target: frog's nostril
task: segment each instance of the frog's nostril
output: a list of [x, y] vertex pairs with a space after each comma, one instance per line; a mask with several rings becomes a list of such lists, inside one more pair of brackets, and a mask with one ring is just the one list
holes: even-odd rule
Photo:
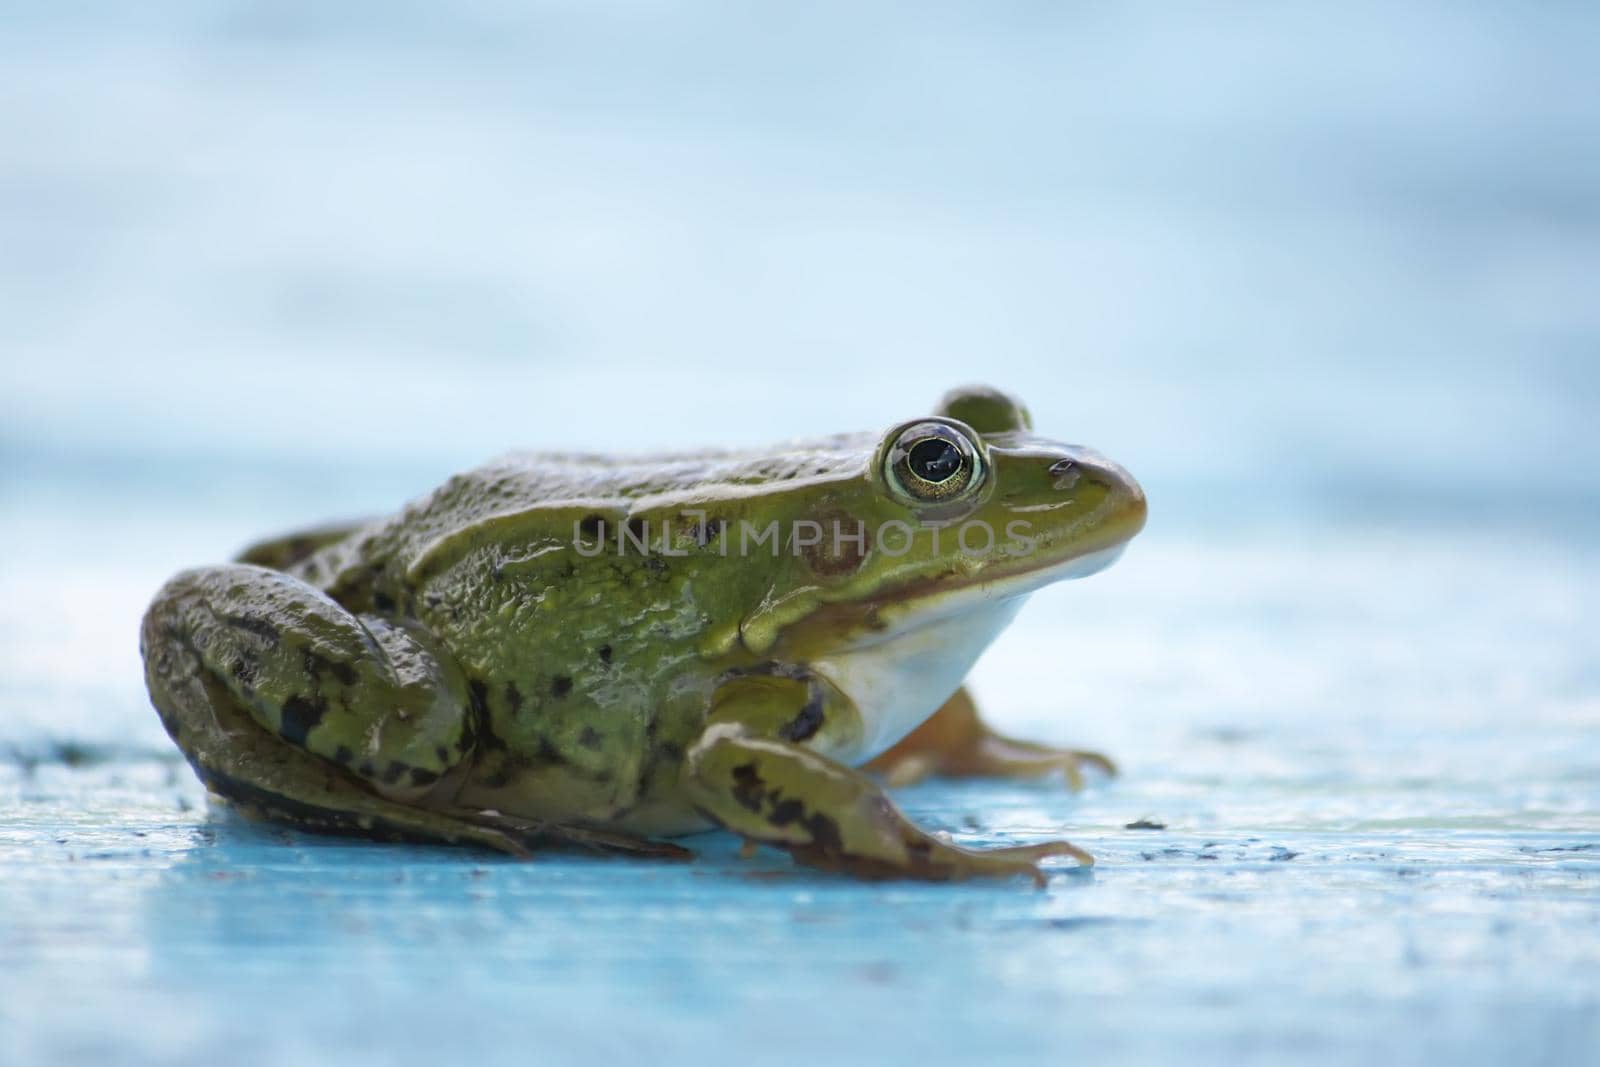
[[1062, 459], [1052, 464], [1048, 471], [1053, 480], [1053, 489], [1060, 491], [1065, 491], [1074, 488], [1081, 477], [1081, 473], [1075, 461], [1070, 459]]

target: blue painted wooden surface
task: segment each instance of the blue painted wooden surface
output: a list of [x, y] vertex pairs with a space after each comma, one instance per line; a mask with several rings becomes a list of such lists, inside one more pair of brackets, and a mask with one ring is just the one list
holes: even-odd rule
[[[34, 740], [0, 771], [0, 1028], [9, 1062], [426, 1061], [566, 1062], [660, 1056], [667, 1060], [937, 1062], [1071, 1056], [1211, 1062], [1578, 1062], [1600, 1044], [1600, 804], [1592, 634], [1596, 600], [1562, 590], [1575, 577], [1593, 591], [1594, 555], [1548, 544], [1497, 579], [1464, 555], [1440, 561], [1430, 538], [1398, 538], [1364, 551], [1325, 543], [1306, 556], [1271, 544], [1181, 547], [1158, 538], [1112, 573], [1033, 606], [977, 676], [998, 717], [1036, 736], [1100, 743], [1124, 760], [1125, 776], [1075, 796], [1055, 785], [935, 784], [905, 792], [905, 807], [923, 822], [980, 845], [1069, 834], [1100, 857], [1092, 873], [1053, 868], [1049, 885], [864, 885], [795, 869], [780, 853], [744, 860], [721, 834], [694, 839], [702, 857], [686, 865], [547, 855], [525, 865], [478, 853], [317, 839], [214, 812], [183, 764], [106, 749], [65, 753]], [[161, 751], [151, 717], [129, 727]], [[144, 713], [132, 683], [120, 680], [129, 710]], [[1144, 817], [1167, 829], [1124, 829]]]
[[[1600, 1035], [1600, 334], [1593, 280], [1600, 275], [1600, 17], [1583, 5], [1383, 4], [1250, 11], [966, 5], [641, 6], [481, 3], [460, 7], [282, 4], [11, 5], [0, 25], [0, 968], [0, 1064], [1059, 1062], [1521, 1064], [1593, 1062]], [[860, 885], [707, 836], [685, 866], [548, 855], [523, 865], [476, 853], [319, 839], [250, 824], [211, 807], [145, 704], [135, 643], [138, 614], [163, 578], [276, 529], [389, 508], [506, 447], [678, 449], [887, 425], [973, 377], [1019, 390], [1046, 432], [1097, 446], [1138, 474], [1153, 501], [1150, 528], [1108, 574], [1040, 594], [976, 670], [975, 688], [993, 718], [1013, 733], [1110, 751], [1126, 773], [1075, 796], [1052, 784], [926, 784], [901, 797], [915, 818], [976, 845], [1068, 835], [1100, 858], [1092, 873], [1053, 867], [1048, 885]]]

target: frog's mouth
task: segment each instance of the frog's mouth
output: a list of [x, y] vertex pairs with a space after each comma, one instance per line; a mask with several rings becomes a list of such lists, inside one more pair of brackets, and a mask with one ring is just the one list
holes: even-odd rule
[[1111, 566], [1125, 551], [1126, 539], [1054, 563], [1019, 567], [1011, 571], [988, 569], [971, 578], [947, 580], [900, 590], [871, 602], [863, 621], [864, 632], [851, 645], [866, 647], [924, 627], [941, 624], [955, 617], [992, 608], [1011, 601], [1018, 601], [1048, 584], [1090, 576]]
[[[1010, 566], [995, 563], [970, 576], [949, 572], [937, 579], [893, 587], [876, 596], [856, 601], [821, 604], [783, 636], [789, 653], [805, 660], [869, 649], [916, 635], [921, 637], [966, 618], [1005, 619], [988, 634], [990, 640], [1018, 610], [1027, 596], [1047, 584], [1091, 575], [1113, 564], [1126, 548], [1126, 537], [1055, 562], [1018, 561]], [[973, 651], [973, 660], [987, 640]]]

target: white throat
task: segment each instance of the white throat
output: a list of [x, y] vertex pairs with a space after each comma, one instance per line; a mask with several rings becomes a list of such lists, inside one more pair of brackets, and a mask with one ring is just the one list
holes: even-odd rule
[[850, 765], [863, 763], [886, 751], [929, 717], [960, 687], [980, 654], [1012, 620], [1027, 597], [1013, 596], [979, 607], [969, 607], [958, 614], [926, 623], [871, 644], [851, 649], [814, 661], [811, 667], [851, 699], [861, 714], [863, 729], [861, 743], [841, 751], [825, 751], [828, 756]]

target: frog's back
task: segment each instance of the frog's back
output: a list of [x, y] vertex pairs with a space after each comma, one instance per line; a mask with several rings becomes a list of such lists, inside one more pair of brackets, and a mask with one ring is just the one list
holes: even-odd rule
[[877, 440], [872, 434], [844, 434], [750, 450], [709, 450], [641, 455], [528, 451], [511, 453], [455, 476], [381, 525], [384, 548], [408, 567], [452, 535], [512, 514], [565, 513], [572, 508], [624, 511], [659, 498], [704, 499], [805, 480], [847, 476], [864, 470]]
[[501, 506], [626, 500], [691, 491], [714, 492], [720, 487], [771, 485], [861, 470], [877, 439], [871, 434], [843, 434], [817, 439], [798, 440], [767, 448], [742, 450], [702, 450], [652, 454], [614, 454], [526, 451], [510, 453], [454, 477], [418, 505], [424, 512], [457, 511], [461, 505], [488, 498]]

